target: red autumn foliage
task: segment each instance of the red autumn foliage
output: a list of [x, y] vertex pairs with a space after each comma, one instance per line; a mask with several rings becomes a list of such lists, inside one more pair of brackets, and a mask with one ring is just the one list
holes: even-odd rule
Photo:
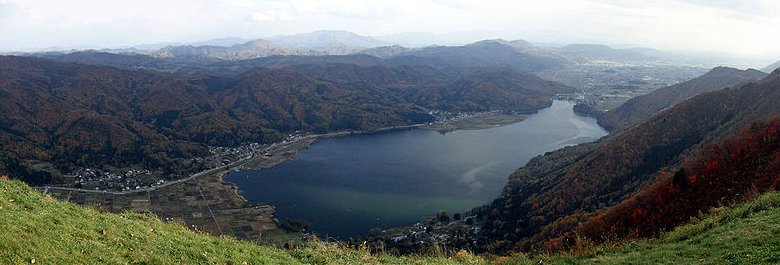
[[656, 182], [638, 192], [631, 198], [600, 213], [579, 225], [575, 233], [598, 242], [610, 238], [617, 238], [627, 236], [652, 236], [686, 222], [691, 218], [713, 207], [744, 201], [759, 193], [777, 189], [780, 185], [780, 128], [780, 118], [776, 118], [767, 123], [756, 123], [742, 130], [740, 134], [727, 140], [719, 145], [712, 145], [699, 155], [686, 161], [673, 175], [671, 172], [663, 173]]

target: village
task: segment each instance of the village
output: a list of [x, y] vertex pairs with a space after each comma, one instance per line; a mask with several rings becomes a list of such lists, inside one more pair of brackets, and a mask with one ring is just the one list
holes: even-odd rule
[[498, 113], [502, 111], [496, 110], [492, 111], [472, 112], [451, 112], [443, 110], [429, 110], [429, 115], [434, 116], [434, 122], [427, 124], [432, 125], [435, 123], [442, 123], [461, 120], [468, 118], [479, 116], [483, 116]]
[[[169, 182], [184, 179], [192, 174], [183, 173], [179, 174], [171, 173], [166, 174], [160, 169], [153, 170], [132, 168], [128, 169], [113, 169], [109, 170], [89, 167], [81, 167], [65, 175], [66, 178], [74, 180], [67, 186], [71, 188], [101, 191], [128, 191], [153, 189]], [[266, 157], [272, 157], [274, 147], [297, 141], [310, 135], [308, 133], [300, 131], [295, 131], [279, 141], [269, 144], [252, 143], [235, 147], [209, 147], [210, 156], [193, 158], [192, 162], [202, 165], [207, 170], [230, 165], [237, 162], [261, 156]]]
[[384, 247], [389, 251], [396, 252], [399, 254], [404, 254], [413, 249], [425, 249], [443, 245], [465, 247], [476, 244], [481, 227], [475, 224], [478, 217], [471, 211], [462, 214], [456, 213], [451, 215], [444, 211], [440, 211], [435, 215], [421, 220], [413, 225], [396, 228], [392, 228], [384, 230], [376, 228], [369, 231], [365, 237], [354, 240], [355, 244], [362, 241], [377, 243]]
[[[89, 167], [81, 167], [65, 175], [65, 179], [72, 179], [72, 182], [64, 184], [64, 188], [71, 188], [83, 190], [122, 192], [149, 190], [192, 176], [198, 172], [165, 173], [162, 168], [152, 169], [138, 168], [116, 169], [105, 169]], [[198, 171], [207, 171], [217, 168], [227, 167], [240, 161], [257, 160], [252, 158], [271, 158], [275, 155], [273, 150], [278, 150], [287, 145], [303, 139], [320, 136], [325, 137], [335, 137], [354, 134], [356, 132], [346, 133], [336, 133], [317, 135], [304, 131], [298, 130], [288, 134], [280, 140], [269, 144], [251, 143], [234, 147], [221, 147], [215, 146], [209, 147], [209, 155], [205, 157], [196, 157], [191, 159], [191, 163], [198, 165]], [[466, 112], [451, 112], [443, 110], [430, 110], [428, 114], [434, 117], [434, 121], [421, 128], [440, 130], [439, 126], [444, 126], [448, 132], [454, 130], [488, 128], [499, 124], [515, 122], [523, 119], [519, 114], [505, 114], [500, 111]], [[500, 120], [493, 121], [489, 124], [471, 124], [473, 119], [491, 121], [491, 118]], [[232, 170], [236, 171], [253, 167], [232, 167]], [[459, 122], [467, 122], [466, 127]]]

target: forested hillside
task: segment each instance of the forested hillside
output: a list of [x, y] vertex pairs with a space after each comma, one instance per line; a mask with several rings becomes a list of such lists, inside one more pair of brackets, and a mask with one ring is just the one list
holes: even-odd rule
[[[707, 157], [707, 146], [718, 144], [740, 132], [741, 129], [755, 122], [764, 122], [780, 114], [780, 75], [776, 72], [765, 79], [736, 88], [707, 93], [685, 101], [624, 132], [608, 137], [597, 143], [578, 147], [565, 148], [534, 159], [511, 176], [503, 195], [482, 211], [484, 218], [483, 236], [487, 242], [494, 242], [486, 248], [495, 251], [505, 251], [510, 249], [527, 250], [539, 247], [548, 240], [568, 231], [573, 231], [594, 214], [624, 202], [652, 183], [664, 178], [664, 172], [677, 168], [692, 157]], [[772, 155], [771, 144], [766, 151], [755, 150], [754, 157], [760, 157], [765, 151]], [[677, 220], [683, 220], [689, 216], [679, 215]], [[700, 174], [691, 167], [691, 174]], [[701, 206], [707, 208], [712, 203]]]
[[656, 181], [619, 204], [590, 218], [576, 229], [576, 234], [597, 240], [630, 236], [656, 236], [661, 232], [676, 227], [710, 208], [744, 202], [762, 193], [780, 188], [780, 117], [767, 122], [756, 123], [745, 128], [739, 135], [732, 137], [721, 143], [710, 145], [697, 156], [688, 158], [682, 165], [660, 172]]
[[599, 124], [609, 130], [624, 129], [646, 120], [657, 113], [691, 97], [703, 93], [713, 91], [725, 88], [738, 86], [744, 83], [758, 80], [766, 76], [766, 74], [755, 69], [741, 70], [724, 67], [719, 67], [712, 70], [700, 77], [684, 82], [667, 87], [661, 88], [647, 94], [636, 97], [629, 100], [619, 107], [605, 113], [599, 117]]
[[0, 56], [0, 113], [3, 121], [0, 125], [0, 143], [6, 148], [2, 153], [4, 169], [0, 172], [24, 178], [31, 183], [43, 183], [51, 180], [44, 174], [28, 170], [24, 160], [51, 161], [60, 169], [69, 170], [79, 166], [123, 166], [140, 164], [147, 168], [163, 168], [169, 172], [193, 170], [199, 167], [189, 159], [203, 154], [208, 146], [234, 146], [244, 143], [277, 141], [286, 133], [301, 130], [318, 133], [345, 130], [373, 130], [385, 127], [432, 122], [428, 109], [440, 109], [457, 112], [495, 110], [531, 112], [550, 105], [552, 95], [571, 92], [572, 88], [540, 79], [536, 76], [502, 68], [468, 70], [468, 74], [451, 74], [426, 66], [360, 66], [352, 64], [297, 65], [278, 68], [254, 68], [233, 76], [216, 76], [204, 74], [170, 73], [55, 62], [42, 58]]

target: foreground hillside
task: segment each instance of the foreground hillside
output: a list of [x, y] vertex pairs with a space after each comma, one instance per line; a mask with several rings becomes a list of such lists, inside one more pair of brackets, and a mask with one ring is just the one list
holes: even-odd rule
[[291, 251], [261, 246], [226, 238], [219, 238], [191, 231], [182, 226], [163, 223], [151, 215], [131, 214], [107, 214], [47, 197], [18, 181], [0, 180], [0, 217], [3, 221], [0, 226], [4, 232], [0, 234], [0, 264], [111, 264], [134, 263], [165, 264], [311, 264], [349, 264], [376, 263], [405, 264], [409, 263], [430, 264], [448, 264], [479, 263], [478, 258], [468, 255], [462, 259], [425, 258], [421, 259], [370, 256], [356, 251], [344, 251], [335, 247], [323, 245]]
[[[738, 87], [701, 94], [676, 105], [627, 130], [602, 139], [596, 143], [561, 149], [533, 159], [509, 178], [509, 182], [502, 195], [479, 213], [484, 217], [482, 230], [488, 251], [499, 252], [515, 249], [529, 250], [537, 248], [567, 231], [573, 231], [595, 214], [624, 202], [658, 180], [670, 177], [679, 169], [699, 168], [703, 163], [696, 164], [695, 159], [733, 159], [712, 156], [708, 150], [715, 150], [725, 142], [736, 140], [741, 131], [750, 129], [751, 124], [768, 122], [780, 113], [780, 72], [776, 71], [767, 78]], [[759, 176], [774, 171], [772, 159], [752, 161], [734, 157], [741, 166], [729, 167], [743, 170], [737, 180], [741, 185], [750, 183], [749, 173]], [[708, 189], [708, 198], [739, 201], [737, 195], [726, 189]], [[674, 220], [686, 220], [698, 202], [694, 200]], [[773, 190], [774, 184], [760, 183], [757, 190]], [[600, 229], [606, 237], [612, 234], [610, 229]], [[695, 181], [691, 175], [682, 174], [677, 178], [683, 180], [687, 177]], [[751, 162], [759, 162], [767, 167], [757, 167]], [[772, 148], [765, 150], [770, 154], [778, 150]], [[768, 178], [776, 178], [774, 174], [766, 174]], [[720, 169], [726, 169], [722, 163]]]
[[774, 192], [760, 197], [754, 201], [731, 208], [716, 208], [707, 216], [664, 234], [659, 239], [629, 242], [617, 248], [603, 246], [588, 250], [585, 254], [555, 257], [552, 263], [575, 264], [591, 263], [608, 264], [777, 264], [780, 260], [780, 227], [780, 193]]
[[655, 240], [630, 242], [620, 247], [602, 247], [588, 248], [575, 255], [540, 256], [530, 259], [524, 256], [489, 258], [460, 253], [447, 257], [438, 255], [401, 257], [369, 254], [365, 251], [349, 250], [322, 243], [293, 250], [284, 250], [193, 232], [181, 226], [163, 223], [152, 216], [136, 214], [107, 214], [75, 205], [58, 201], [43, 195], [20, 182], [0, 179], [0, 230], [0, 264], [110, 264], [133, 263], [169, 264], [537, 264], [541, 260], [549, 264], [577, 264], [586, 263], [619, 264], [665, 263], [670, 264], [708, 263], [717, 264], [745, 264], [776, 263], [780, 261], [780, 237], [774, 236], [780, 233], [780, 193], [769, 193], [752, 202], [733, 208], [720, 208], [701, 220], [681, 227]]

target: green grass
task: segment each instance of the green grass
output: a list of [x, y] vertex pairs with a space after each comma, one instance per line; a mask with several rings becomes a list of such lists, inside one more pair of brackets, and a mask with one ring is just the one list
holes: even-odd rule
[[366, 251], [353, 251], [322, 243], [291, 251], [257, 245], [224, 237], [220, 238], [190, 231], [182, 225], [165, 223], [150, 215], [134, 214], [109, 214], [67, 203], [43, 195], [18, 181], [0, 180], [0, 264], [29, 264], [34, 260], [36, 264], [242, 264], [363, 264], [377, 263], [398, 264], [479, 264], [483, 261], [474, 255], [448, 258], [444, 257], [402, 257], [369, 255]]
[[729, 208], [719, 208], [703, 218], [677, 228], [663, 235], [659, 239], [634, 241], [626, 243], [619, 247], [612, 247], [601, 246], [577, 255], [559, 255], [555, 257], [548, 257], [552, 263], [567, 264], [597, 263], [602, 264], [780, 264], [780, 193], [773, 192], [764, 195], [751, 202]]
[[618, 247], [600, 246], [576, 255], [572, 254], [527, 258], [522, 255], [506, 258], [490, 258], [463, 253], [450, 256], [411, 256], [371, 255], [367, 251], [349, 250], [325, 243], [314, 243], [307, 247], [291, 250], [262, 246], [225, 237], [215, 237], [191, 231], [181, 225], [161, 222], [155, 216], [138, 214], [109, 214], [52, 199], [17, 181], [0, 180], [0, 264], [29, 264], [34, 260], [36, 264], [282, 264], [537, 264], [541, 259], [546, 264], [571, 264], [592, 263], [615, 264], [763, 264], [780, 263], [780, 193], [770, 193], [750, 203], [731, 208], [720, 209], [700, 220], [667, 233], [659, 239], [630, 242]]

